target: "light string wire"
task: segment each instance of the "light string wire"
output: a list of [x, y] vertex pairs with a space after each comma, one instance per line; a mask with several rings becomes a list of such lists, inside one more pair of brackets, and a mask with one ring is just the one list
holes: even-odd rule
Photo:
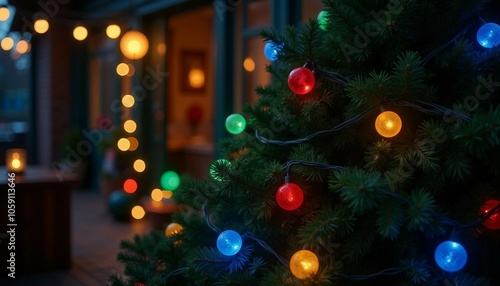
[[[419, 100], [390, 99], [386, 103], [393, 105], [413, 108], [421, 112], [434, 116], [452, 116], [464, 121], [470, 122], [471, 118], [457, 111], [440, 105]], [[348, 120], [341, 123], [330, 129], [322, 130], [311, 134], [303, 138], [299, 139], [284, 141], [280, 140], [268, 139], [259, 134], [258, 130], [255, 131], [256, 138], [261, 142], [266, 144], [268, 143], [283, 146], [302, 143], [307, 141], [319, 135], [338, 132], [351, 127], [356, 124], [365, 119], [376, 110], [376, 108], [372, 108]]]

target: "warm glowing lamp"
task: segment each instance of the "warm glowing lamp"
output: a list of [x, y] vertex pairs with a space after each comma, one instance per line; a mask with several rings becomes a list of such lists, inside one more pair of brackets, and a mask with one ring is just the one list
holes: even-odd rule
[[255, 70], [255, 64], [254, 60], [250, 57], [248, 57], [244, 60], [243, 65], [245, 70], [249, 72], [251, 72]]
[[122, 97], [122, 103], [124, 107], [130, 108], [134, 106], [135, 102], [135, 99], [132, 95], [128, 94], [127, 94]]
[[137, 159], [137, 161], [136, 159], [133, 165], [134, 170], [139, 173], [144, 171], [146, 167], [145, 161], [141, 159]]
[[23, 173], [25, 169], [27, 164], [26, 151], [23, 149], [15, 148], [17, 149], [7, 149], [6, 152], [6, 166], [7, 172], [12, 173], [21, 174]]
[[123, 125], [124, 129], [127, 133], [132, 133], [136, 131], [137, 125], [135, 121], [133, 120], [126, 120]]
[[74, 28], [73, 33], [74, 38], [79, 41], [82, 41], [86, 39], [88, 35], [88, 31], [85, 27], [81, 26], [78, 26]]
[[204, 86], [205, 80], [205, 76], [203, 70], [202, 70], [199, 68], [194, 68], [189, 71], [188, 76], [189, 85], [193, 88], [201, 88]]
[[124, 181], [123, 188], [125, 192], [130, 194], [135, 193], [138, 187], [137, 182], [133, 179], [128, 179]]
[[311, 276], [316, 274], [319, 268], [319, 261], [316, 255], [312, 252], [308, 250], [300, 250], [293, 255], [290, 260], [289, 266], [292, 273], [296, 278], [301, 279], [305, 279]]
[[145, 56], [147, 52], [149, 47], [149, 43], [147, 37], [142, 33], [138, 31], [127, 31], [122, 37], [120, 41], [120, 49], [123, 55], [127, 58], [133, 60], [140, 59]]
[[133, 218], [138, 220], [143, 218], [144, 217], [146, 213], [143, 207], [138, 205], [137, 205], [132, 208], [131, 213]]
[[108, 25], [106, 29], [106, 35], [111, 39], [115, 39], [119, 37], [121, 33], [121, 29], [118, 25], [114, 24], [110, 24], [112, 25]]
[[7, 36], [1, 40], [0, 45], [3, 50], [8, 51], [12, 49], [14, 45], [14, 40], [10, 37]]
[[129, 150], [131, 144], [129, 140], [126, 138], [120, 138], [117, 143], [118, 150], [125, 151]]
[[156, 188], [152, 190], [151, 195], [152, 200], [157, 202], [161, 202], [163, 198], [163, 193], [160, 189]]
[[116, 70], [117, 74], [121, 76], [125, 76], [129, 73], [130, 69], [128, 64], [124, 63], [119, 63], [116, 68]]
[[165, 229], [165, 235], [168, 237], [180, 235], [182, 234], [183, 229], [182, 225], [181, 225], [177, 223], [170, 223]]
[[45, 19], [37, 19], [34, 24], [34, 29], [37, 33], [42, 34], [46, 33], [47, 32], [49, 28], [49, 24], [47, 20]]
[[375, 126], [376, 130], [380, 135], [384, 137], [389, 138], [396, 136], [400, 131], [402, 127], [402, 121], [400, 117], [395, 112], [389, 111], [385, 111], [378, 115], [375, 121]]
[[28, 52], [29, 48], [29, 44], [28, 42], [24, 40], [20, 40], [16, 45], [16, 50], [19, 54], [23, 54], [27, 52]]

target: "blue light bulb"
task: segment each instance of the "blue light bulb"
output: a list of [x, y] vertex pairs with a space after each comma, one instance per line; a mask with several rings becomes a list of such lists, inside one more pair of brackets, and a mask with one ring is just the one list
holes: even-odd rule
[[219, 235], [217, 239], [217, 247], [219, 251], [223, 254], [227, 256], [231, 256], [236, 254], [237, 253], [238, 253], [242, 246], [242, 240], [240, 235], [236, 232], [232, 230], [226, 230], [219, 234]]
[[466, 251], [462, 245], [458, 243], [451, 241], [445, 241], [438, 245], [435, 251], [435, 260], [439, 267], [444, 270], [450, 272], [455, 272], [461, 270], [465, 265], [467, 261], [467, 255]]
[[272, 41], [268, 41], [265, 45], [264, 49], [264, 53], [266, 58], [271, 61], [275, 61], [277, 58], [278, 54], [281, 49], [281, 47], [282, 46], [278, 45]]
[[491, 48], [496, 45], [500, 44], [500, 27], [498, 24], [492, 23], [487, 23], [482, 26], [479, 29], [477, 33], [477, 40], [481, 46], [485, 47], [486, 48]]

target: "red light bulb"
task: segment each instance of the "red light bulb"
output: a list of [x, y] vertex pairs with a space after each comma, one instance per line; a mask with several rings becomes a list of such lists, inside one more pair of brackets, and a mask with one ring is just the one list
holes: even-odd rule
[[[500, 211], [497, 209], [495, 213], [490, 216], [484, 221], [481, 223], [487, 228], [493, 230], [500, 229]], [[488, 200], [482, 205], [480, 209], [480, 213], [483, 215], [487, 215], [494, 208], [499, 204], [500, 204], [500, 201], [496, 200]]]
[[281, 186], [278, 190], [276, 194], [276, 201], [280, 207], [286, 210], [294, 210], [298, 208], [302, 204], [304, 195], [302, 189], [297, 185], [293, 183], [286, 183]]
[[294, 68], [290, 73], [288, 77], [288, 85], [291, 90], [295, 93], [299, 95], [304, 95], [310, 92], [313, 88], [315, 84], [315, 78], [313, 73], [307, 68], [303, 67]]

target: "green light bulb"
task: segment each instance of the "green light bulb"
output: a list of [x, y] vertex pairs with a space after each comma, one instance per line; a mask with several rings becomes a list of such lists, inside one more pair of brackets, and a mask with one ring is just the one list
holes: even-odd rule
[[180, 184], [180, 178], [178, 174], [176, 172], [172, 171], [167, 171], [162, 174], [162, 175], [160, 179], [160, 183], [163, 189], [172, 191], [176, 189]]
[[232, 134], [238, 134], [244, 131], [246, 126], [246, 121], [244, 117], [242, 115], [238, 114], [233, 114], [229, 116], [228, 116], [226, 120], [225, 124], [227, 131], [231, 133]]
[[328, 12], [323, 10], [324, 11], [320, 11], [317, 17], [317, 18], [319, 25], [322, 30], [327, 30], [328, 20]]

